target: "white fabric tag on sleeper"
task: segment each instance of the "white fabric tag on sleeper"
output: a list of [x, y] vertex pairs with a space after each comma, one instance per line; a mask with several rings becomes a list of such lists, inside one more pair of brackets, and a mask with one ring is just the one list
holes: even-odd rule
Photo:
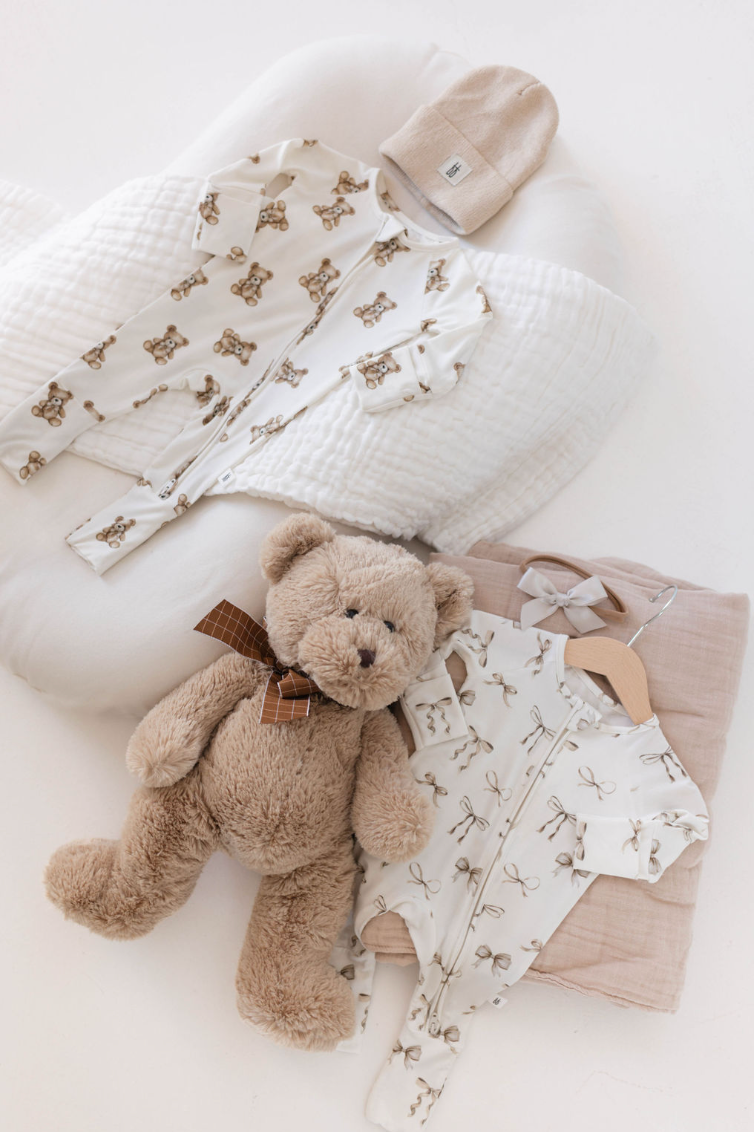
[[225, 485], [233, 479], [235, 474], [233, 469], [226, 469], [218, 478], [217, 482], [222, 485]]

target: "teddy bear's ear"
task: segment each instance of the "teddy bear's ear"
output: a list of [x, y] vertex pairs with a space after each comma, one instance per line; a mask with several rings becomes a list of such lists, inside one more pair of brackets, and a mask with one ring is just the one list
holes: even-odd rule
[[460, 569], [439, 563], [432, 563], [426, 569], [435, 593], [435, 601], [437, 609], [437, 620], [434, 645], [435, 649], [453, 632], [465, 624], [470, 615], [472, 607], [473, 585], [471, 578]]
[[277, 583], [285, 574], [297, 557], [304, 555], [317, 547], [332, 541], [336, 532], [327, 522], [312, 515], [303, 513], [295, 515], [279, 524], [267, 535], [260, 549], [259, 562], [263, 576], [271, 583]]

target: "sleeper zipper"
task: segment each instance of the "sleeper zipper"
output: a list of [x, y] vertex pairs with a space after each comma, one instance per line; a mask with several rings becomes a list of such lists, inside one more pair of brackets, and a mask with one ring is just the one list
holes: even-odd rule
[[515, 829], [528, 806], [542, 772], [553, 754], [557, 752], [569, 730], [569, 725], [581, 709], [577, 706], [567, 716], [548, 748], [513, 814], [512, 818], [505, 819], [508, 827], [503, 835], [499, 846], [479, 886], [469, 920], [463, 931], [461, 939], [454, 952], [450, 964], [443, 970], [440, 984], [427, 1010], [427, 1027], [431, 1035], [439, 1031], [439, 1010], [450, 980], [455, 976], [455, 967], [465, 947], [486, 888], [502, 857], [511, 833]]
[[[310, 319], [296, 330], [276, 357], [272, 361], [263, 375], [243, 396], [240, 400], [245, 400], [260, 390], [264, 385], [268, 385], [293, 346], [299, 339], [303, 342], [306, 330], [314, 320]], [[361, 258], [350, 268], [337, 287], [319, 302], [316, 309], [321, 318], [327, 308], [346, 283], [366, 265], [372, 256], [368, 249]], [[171, 478], [160, 490], [159, 498], [164, 499], [173, 493], [180, 476]], [[386, 225], [390, 219], [390, 214], [386, 213], [380, 227], [375, 233], [370, 249], [377, 243]], [[196, 458], [215, 444], [215, 434], [203, 445]], [[223, 422], [221, 418], [215, 431], [220, 434]], [[286, 424], [295, 418], [296, 412]], [[263, 426], [260, 435], [265, 435]], [[227, 470], [232, 470], [232, 463]]]

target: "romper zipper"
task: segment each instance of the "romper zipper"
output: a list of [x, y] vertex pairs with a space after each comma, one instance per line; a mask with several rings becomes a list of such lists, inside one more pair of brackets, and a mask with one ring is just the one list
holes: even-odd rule
[[[272, 361], [263, 375], [241, 398], [242, 401], [255, 393], [265, 384], [270, 384], [271, 380], [293, 345], [314, 319], [309, 319], [297, 329], [277, 356]], [[326, 308], [349, 279], [367, 264], [369, 256], [369, 250], [360, 258], [351, 268], [341, 280], [337, 288], [318, 302], [316, 309], [317, 313], [323, 314]], [[173, 477], [160, 489], [159, 498], [167, 498], [173, 491], [180, 477]], [[382, 223], [376, 232], [370, 248], [377, 242], [390, 216], [386, 213]], [[212, 446], [215, 438], [211, 436], [197, 453], [197, 457], [206, 449]]]
[[486, 887], [502, 856], [511, 832], [519, 823], [530, 801], [537, 783], [543, 770], [551, 756], [557, 749], [568, 732], [570, 723], [581, 708], [576, 706], [568, 715], [550, 744], [544, 757], [539, 764], [512, 817], [506, 820], [508, 827], [478, 889], [469, 920], [464, 929], [460, 943], [456, 948], [448, 967], [444, 969], [439, 987], [427, 1009], [428, 1028], [431, 1035], [439, 1030], [439, 1009], [450, 980], [455, 974], [455, 967], [464, 949], [472, 928], [472, 924], [482, 900]]
[[[336, 295], [353, 276], [365, 266], [368, 261], [369, 251], [367, 250], [363, 255], [349, 270], [334, 290], [322, 298], [315, 308], [317, 312], [323, 314], [329, 304], [334, 300]], [[294, 333], [278, 356], [276, 357], [269, 370], [270, 374], [276, 372], [279, 366], [286, 356], [293, 345], [314, 319], [309, 319]], [[385, 217], [369, 248], [379, 241], [379, 237], [390, 215], [385, 213]]]

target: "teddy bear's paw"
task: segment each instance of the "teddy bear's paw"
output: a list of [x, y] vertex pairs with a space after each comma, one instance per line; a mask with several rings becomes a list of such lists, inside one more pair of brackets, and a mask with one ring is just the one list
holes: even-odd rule
[[127, 747], [126, 766], [147, 787], [165, 787], [173, 784], [188, 774], [202, 754], [206, 739], [197, 737], [196, 725], [191, 721], [168, 715], [163, 715], [152, 719], [148, 717], [135, 731]]
[[257, 980], [239, 977], [237, 981], [237, 1005], [242, 1018], [280, 1044], [308, 1051], [332, 1051], [339, 1042], [352, 1036], [355, 1026], [355, 1012], [353, 996], [347, 981], [328, 964], [310, 972], [296, 971], [296, 978], [271, 980], [270, 986], [261, 986]]
[[142, 935], [151, 928], [153, 923], [143, 924], [139, 912], [144, 901], [134, 900], [133, 893], [125, 894], [120, 891], [114, 879], [116, 856], [119, 842], [110, 840], [99, 839], [73, 842], [63, 846], [53, 854], [45, 871], [44, 881], [48, 898], [69, 918], [103, 936], [116, 939], [135, 938]]
[[103, 840], [74, 841], [61, 847], [53, 854], [46, 868], [44, 880], [48, 897], [66, 916], [88, 926], [97, 918], [99, 902], [108, 883], [117, 842]]
[[370, 854], [385, 861], [398, 862], [411, 860], [425, 848], [432, 833], [434, 821], [434, 811], [429, 797], [419, 793], [417, 788], [417, 792], [396, 793], [382, 799], [386, 804], [380, 807], [380, 812], [372, 815], [369, 822], [362, 822], [357, 834], [362, 845]]

